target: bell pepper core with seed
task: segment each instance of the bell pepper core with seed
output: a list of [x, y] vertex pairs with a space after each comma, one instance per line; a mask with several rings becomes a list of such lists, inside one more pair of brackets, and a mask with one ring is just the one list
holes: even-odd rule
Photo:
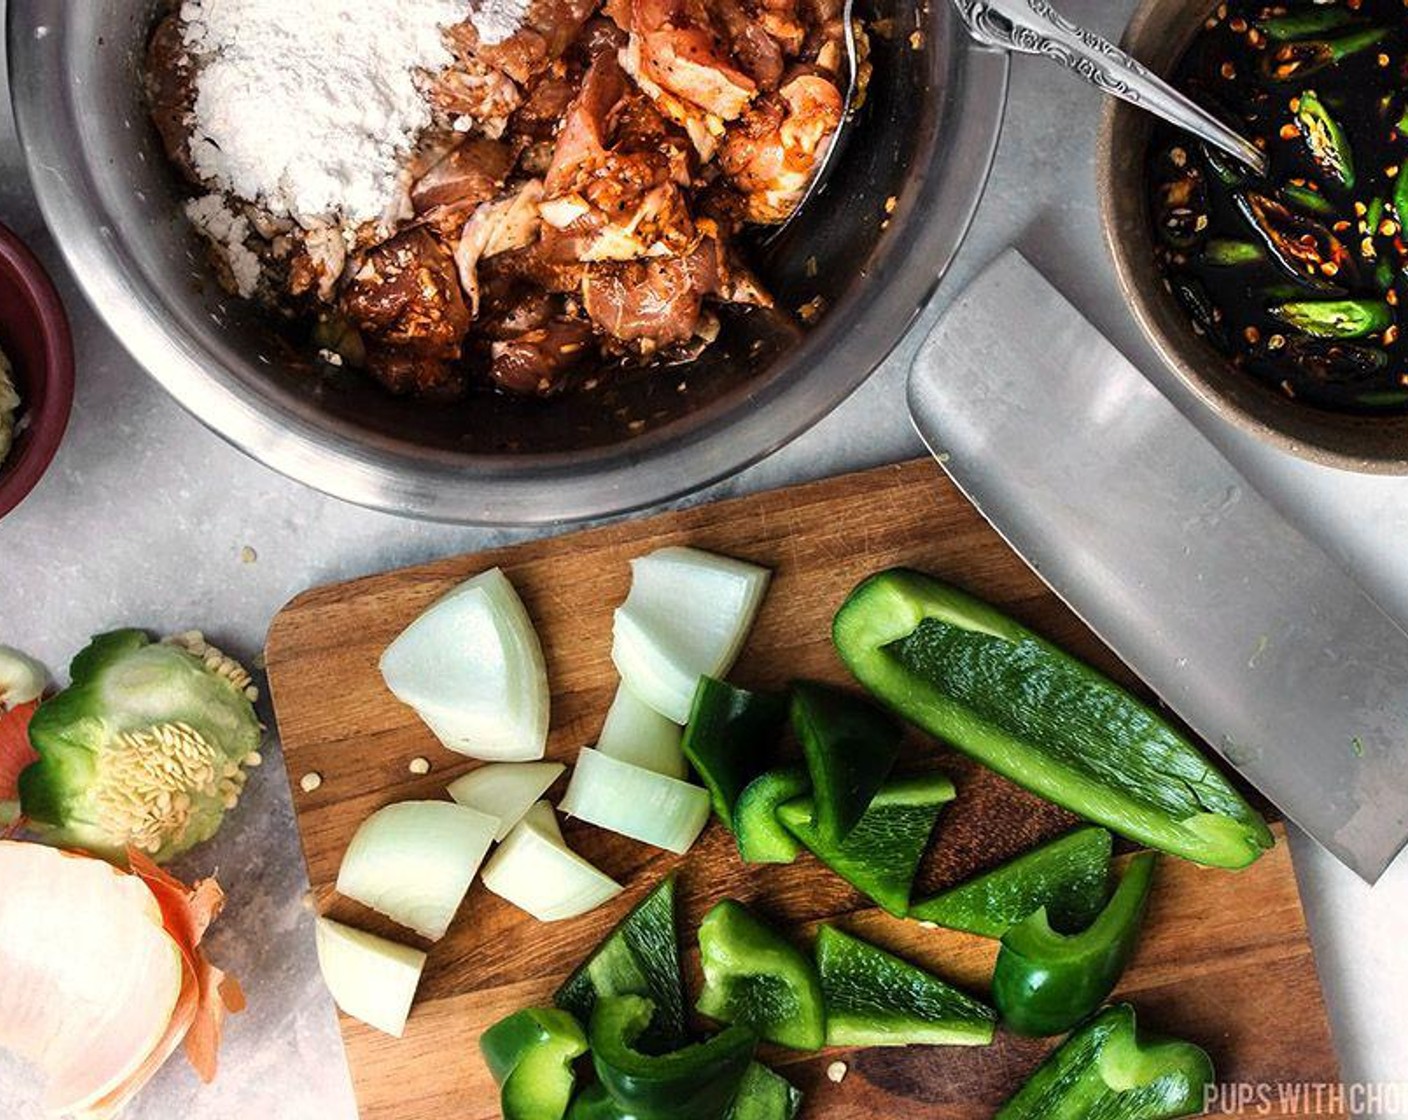
[[599, 1081], [620, 1112], [636, 1120], [715, 1120], [727, 1114], [752, 1060], [757, 1038], [746, 1026], [732, 1026], [702, 1042], [660, 1055], [649, 1055], [636, 1048], [636, 1042], [652, 1021], [654, 1010], [649, 999], [637, 996], [604, 996], [596, 1002], [589, 1034], [592, 1061]]
[[562, 1120], [567, 1111], [575, 1082], [572, 1062], [587, 1052], [587, 1038], [581, 1026], [573, 1016], [561, 1010], [532, 1008], [514, 1013], [488, 1029], [480, 1039], [480, 1049], [499, 1087], [503, 1120]]
[[909, 917], [992, 938], [1000, 938], [1012, 927], [1044, 906], [1053, 926], [1066, 933], [1083, 929], [1096, 919], [1109, 897], [1110, 863], [1113, 845], [1112, 835], [1104, 828], [1088, 827], [1076, 830], [977, 877], [911, 907]]
[[1275, 843], [1263, 819], [1187, 738], [1156, 712], [1101, 675], [976, 598], [921, 573], [896, 568], [868, 578], [851, 594], [836, 616], [833, 631], [837, 651], [860, 682], [898, 714], [1036, 794], [1140, 843], [1210, 866], [1237, 868], [1251, 864]]
[[1133, 1009], [1126, 1003], [1107, 1007], [1068, 1038], [1001, 1109], [994, 1120], [1090, 1120], [1097, 1117], [1124, 1120], [1166, 1120], [1203, 1113], [1206, 1090], [1215, 1080], [1212, 1062], [1204, 1050], [1189, 1042], [1139, 1037]]
[[1152, 883], [1156, 855], [1147, 851], [1133, 857], [1106, 908], [1087, 929], [1069, 936], [1053, 932], [1045, 910], [1039, 910], [1004, 934], [993, 977], [991, 994], [1006, 1026], [1017, 1034], [1049, 1037], [1071, 1029], [1100, 1007], [1114, 989], [1137, 945]]
[[735, 830], [734, 814], [737, 801], [747, 785], [765, 770], [776, 749], [787, 715], [787, 699], [775, 694], [750, 692], [706, 676], [699, 681], [682, 741], [682, 751], [709, 791], [715, 814], [731, 832]]
[[817, 1050], [826, 1042], [826, 1022], [820, 981], [811, 959], [737, 901], [725, 900], [714, 907], [703, 920], [698, 934], [705, 984], [696, 1005], [700, 1013], [725, 1023], [746, 1026], [762, 1039], [797, 1050]]

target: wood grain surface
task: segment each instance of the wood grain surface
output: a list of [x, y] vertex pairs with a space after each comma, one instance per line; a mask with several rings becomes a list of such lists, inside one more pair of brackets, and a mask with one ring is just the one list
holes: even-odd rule
[[[413, 942], [384, 919], [334, 894], [332, 886], [343, 851], [359, 823], [377, 807], [402, 799], [443, 797], [445, 783], [477, 765], [440, 747], [414, 714], [388, 694], [376, 669], [380, 653], [403, 627], [460, 580], [498, 564], [518, 588], [542, 638], [554, 695], [549, 757], [570, 763], [579, 747], [594, 743], [617, 681], [610, 659], [611, 610], [627, 595], [630, 559], [667, 544], [689, 544], [756, 561], [776, 573], [759, 622], [731, 679], [748, 686], [778, 686], [798, 677], [848, 683], [829, 641], [830, 617], [852, 587], [872, 571], [899, 564], [930, 571], [990, 600], [1039, 632], [1142, 692], [1138, 682], [1020, 561], [928, 460], [388, 573], [304, 593], [282, 611], [269, 631], [267, 665], [309, 873], [320, 909], [334, 917]], [[993, 942], [886, 917], [808, 856], [789, 868], [746, 868], [717, 822], [684, 859], [569, 821], [568, 842], [628, 887], [611, 906], [573, 921], [542, 926], [475, 884], [447, 937], [433, 948], [404, 1039], [391, 1039], [344, 1017], [343, 1032], [362, 1116], [370, 1120], [491, 1120], [498, 1115], [496, 1092], [476, 1050], [481, 1030], [515, 1009], [543, 1001], [635, 901], [671, 869], [681, 870], [681, 939], [690, 950], [702, 913], [725, 896], [743, 900], [805, 939], [815, 922], [832, 919], [983, 994], [995, 952]], [[1133, 1001], [1145, 1027], [1197, 1041], [1211, 1052], [1224, 1082], [1333, 1082], [1338, 1070], [1284, 832], [1275, 851], [1241, 874], [1202, 870], [1172, 858], [1162, 859], [1146, 936], [1118, 994]], [[770, 1055], [808, 1094], [806, 1119], [844, 1120], [909, 1115], [955, 1120], [988, 1118], [1040, 1060], [1048, 1045], [1001, 1036], [990, 1049], [926, 1048]], [[942, 817], [920, 887], [926, 890], [957, 882], [1068, 828], [1074, 819], [916, 733], [903, 762], [909, 769], [942, 768], [961, 792]], [[825, 1071], [837, 1059], [848, 1063], [845, 1080], [834, 1085]], [[415, 777], [407, 766], [417, 756], [431, 761], [431, 773]], [[323, 778], [315, 792], [302, 792], [299, 779], [312, 772]], [[1302, 1114], [1275, 1104], [1269, 1116]]]

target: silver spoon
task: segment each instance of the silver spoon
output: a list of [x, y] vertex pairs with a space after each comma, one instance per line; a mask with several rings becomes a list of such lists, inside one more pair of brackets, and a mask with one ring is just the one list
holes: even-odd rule
[[974, 38], [985, 45], [1027, 54], [1043, 55], [1061, 63], [1107, 93], [1146, 110], [1212, 144], [1264, 177], [1270, 168], [1266, 154], [1103, 37], [1063, 17], [1045, 0], [952, 0]]

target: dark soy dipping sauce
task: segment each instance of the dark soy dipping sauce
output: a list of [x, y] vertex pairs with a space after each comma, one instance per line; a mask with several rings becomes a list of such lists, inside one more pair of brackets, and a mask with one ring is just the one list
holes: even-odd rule
[[1341, 412], [1408, 413], [1408, 243], [1400, 226], [1408, 212], [1408, 10], [1402, 0], [1302, 1], [1278, 4], [1234, 2], [1219, 7], [1179, 64], [1175, 84], [1261, 146], [1271, 158], [1271, 176], [1265, 181], [1165, 125], [1155, 132], [1147, 169], [1157, 254], [1166, 281], [1192, 318], [1195, 328], [1250, 374], [1308, 405]]

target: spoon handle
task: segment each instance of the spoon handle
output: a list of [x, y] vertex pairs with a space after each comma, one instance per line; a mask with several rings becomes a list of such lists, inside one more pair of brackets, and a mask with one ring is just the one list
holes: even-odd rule
[[1109, 41], [1059, 14], [1046, 0], [952, 0], [975, 39], [984, 44], [1016, 52], [1045, 56], [1061, 63], [1107, 93], [1146, 110], [1218, 147], [1263, 176], [1268, 172], [1267, 155]]

